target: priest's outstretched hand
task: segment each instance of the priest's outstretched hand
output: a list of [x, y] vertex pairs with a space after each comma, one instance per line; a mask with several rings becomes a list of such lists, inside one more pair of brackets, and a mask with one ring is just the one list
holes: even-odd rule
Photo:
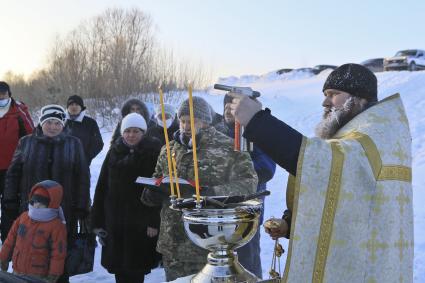
[[283, 219], [271, 218], [266, 221], [263, 225], [265, 229], [265, 232], [269, 234], [271, 238], [275, 240], [279, 238], [284, 237], [288, 234], [289, 228], [287, 222]]
[[247, 126], [247, 125], [254, 115], [262, 109], [262, 104], [258, 100], [250, 98], [248, 96], [230, 92], [228, 95], [234, 98], [231, 105], [231, 113], [242, 126]]

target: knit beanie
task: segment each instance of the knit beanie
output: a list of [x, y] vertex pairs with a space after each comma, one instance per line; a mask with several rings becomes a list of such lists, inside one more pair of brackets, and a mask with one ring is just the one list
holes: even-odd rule
[[45, 188], [39, 187], [33, 193], [30, 202], [35, 203], [33, 202], [38, 202], [43, 204], [47, 207], [48, 207], [50, 202], [50, 198], [49, 194]]
[[67, 101], [67, 108], [68, 108], [70, 104], [74, 103], [78, 104], [81, 108], [82, 111], [86, 109], [86, 106], [85, 108], [83, 100], [80, 96], [76, 95], [73, 95], [69, 97]]
[[44, 122], [45, 122], [50, 119], [54, 119], [55, 120], [60, 121], [63, 126], [65, 125], [65, 111], [63, 107], [59, 105], [55, 105], [53, 104], [51, 105], [47, 105], [41, 108], [41, 114], [39, 120], [40, 125], [42, 126]]
[[334, 89], [346, 92], [353, 96], [361, 97], [365, 99], [369, 102], [377, 102], [377, 79], [373, 72], [367, 68], [361, 65], [357, 64], [350, 63], [342, 65], [330, 73], [323, 87], [323, 91], [330, 89]]
[[12, 94], [10, 90], [10, 86], [5, 82], [4, 81], [0, 81], [0, 92], [8, 92], [9, 96], [9, 98]]
[[141, 115], [137, 113], [130, 113], [124, 117], [121, 123], [121, 127], [120, 131], [122, 136], [124, 132], [127, 129], [132, 127], [142, 129], [140, 130], [146, 131], [147, 129], [147, 125], [145, 120], [142, 115]]
[[232, 95], [231, 97], [227, 92], [225, 96], [224, 95], [223, 106], [224, 106], [228, 103], [232, 103], [233, 99]]
[[[208, 124], [211, 124], [212, 122], [211, 106], [202, 98], [201, 97], [193, 96], [193, 105], [194, 117]], [[178, 114], [179, 119], [180, 117], [185, 115], [189, 116], [190, 115], [189, 104], [189, 99], [184, 100], [179, 107]]]
[[[173, 118], [175, 117], [176, 111], [175, 107], [174, 106], [170, 104], [164, 103], [164, 112], [169, 115]], [[160, 104], [156, 106], [155, 111], [157, 117], [162, 118], [162, 109]]]

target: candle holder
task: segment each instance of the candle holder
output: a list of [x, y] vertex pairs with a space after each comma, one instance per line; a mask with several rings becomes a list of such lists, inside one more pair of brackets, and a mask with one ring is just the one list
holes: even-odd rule
[[234, 250], [244, 245], [250, 241], [257, 231], [259, 223], [259, 218], [262, 207], [262, 202], [258, 200], [251, 200], [234, 204], [229, 204], [228, 208], [220, 209], [215, 208], [211, 209], [207, 207], [199, 209], [183, 209], [183, 220], [186, 233], [191, 241], [198, 246], [210, 251], [207, 259], [207, 263], [200, 272], [195, 275], [190, 281], [194, 283], [204, 283], [219, 282], [223, 283], [248, 282], [259, 282], [259, 280], [255, 275], [248, 271], [239, 263], [237, 254]]

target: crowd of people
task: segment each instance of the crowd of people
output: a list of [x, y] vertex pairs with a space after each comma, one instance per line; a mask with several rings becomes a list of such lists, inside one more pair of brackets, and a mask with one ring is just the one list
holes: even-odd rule
[[[176, 163], [178, 178], [194, 180], [192, 131], [196, 140], [200, 184], [204, 195], [244, 195], [265, 190], [267, 182], [273, 178], [277, 164], [290, 172], [286, 194], [287, 207], [281, 219], [274, 219], [276, 225], [265, 230], [273, 238], [287, 237], [290, 241], [288, 258], [284, 276], [285, 282], [358, 282], [359, 278], [372, 282], [390, 282], [395, 278], [412, 283], [413, 239], [410, 134], [401, 98], [396, 95], [378, 102], [377, 80], [374, 74], [359, 64], [345, 64], [333, 71], [324, 84], [323, 118], [316, 129], [317, 137], [308, 138], [275, 117], [256, 100], [237, 93], [229, 93], [224, 97], [222, 115], [216, 113], [205, 99], [193, 96], [194, 129], [190, 122], [189, 100], [184, 100], [178, 108], [164, 104], [165, 123], [162, 119], [162, 108], [158, 106], [152, 117], [143, 101], [133, 98], [124, 103], [121, 110], [122, 118], [116, 127], [98, 179], [92, 205], [90, 198], [90, 163], [104, 146], [97, 122], [86, 115], [84, 101], [79, 95], [68, 97], [65, 110], [61, 105], [46, 105], [41, 110], [38, 124], [34, 127], [26, 105], [13, 99], [9, 84], [0, 81], [0, 150], [1, 238], [3, 245], [0, 255], [0, 268], [5, 271], [12, 260], [14, 273], [33, 276], [48, 282], [69, 282], [66, 253], [74, 240], [79, 220], [87, 219], [102, 248], [101, 264], [110, 273], [115, 275], [116, 282], [144, 282], [145, 275], [162, 263], [167, 281], [197, 273], [207, 261], [207, 251], [196, 246], [185, 235], [181, 212], [170, 208], [168, 195], [135, 182], [138, 176], [161, 178], [169, 174], [164, 128], [168, 129], [169, 149]], [[260, 234], [258, 230], [252, 241], [238, 250], [242, 265], [261, 279]], [[244, 136], [254, 144], [252, 152], [235, 151], [233, 142], [235, 121], [245, 127]], [[371, 250], [372, 240], [386, 243], [384, 248]], [[409, 200], [400, 207], [400, 193]], [[386, 195], [386, 202], [378, 202], [378, 196]]]
[[[185, 236], [180, 213], [169, 208], [168, 198], [158, 197], [153, 192], [134, 181], [139, 177], [161, 177], [169, 174], [165, 146], [164, 126], [166, 127], [179, 178], [194, 180], [190, 118], [188, 100], [183, 101], [179, 108], [169, 104], [164, 104], [165, 124], [162, 119], [162, 108], [159, 104], [151, 116], [144, 101], [134, 98], [125, 101], [121, 110], [122, 118], [114, 130], [108, 152], [102, 166], [95, 190], [93, 204], [90, 199], [90, 165], [94, 157], [103, 149], [104, 143], [96, 120], [86, 115], [86, 108], [82, 96], [72, 95], [66, 100], [66, 109], [59, 105], [47, 105], [41, 108], [38, 123], [34, 126], [26, 104], [13, 99], [9, 84], [0, 81], [0, 123], [2, 132], [0, 136], [1, 172], [1, 237], [3, 245], [0, 255], [0, 266], [3, 271], [7, 271], [11, 260], [14, 273], [28, 275], [49, 282], [69, 282], [69, 274], [67, 270], [67, 251], [74, 241], [81, 220], [87, 220], [102, 246], [101, 264], [110, 273], [115, 275], [116, 282], [143, 282], [145, 275], [160, 264], [164, 267], [167, 281], [195, 273], [206, 263], [206, 251], [196, 246]], [[275, 163], [258, 149], [250, 154], [234, 151], [231, 129], [234, 121], [216, 113], [202, 97], [193, 97], [195, 128], [198, 150], [201, 186], [208, 187], [209, 195], [239, 195], [264, 190], [266, 182], [272, 178], [275, 170]], [[253, 243], [239, 250], [247, 255], [241, 258], [242, 264], [261, 278], [262, 274], [258, 231]], [[35, 246], [44, 247], [40, 251]], [[37, 254], [37, 261], [32, 260]]]

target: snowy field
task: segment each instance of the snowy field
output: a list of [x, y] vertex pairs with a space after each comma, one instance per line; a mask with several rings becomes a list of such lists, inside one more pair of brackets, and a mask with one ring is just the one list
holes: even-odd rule
[[[379, 100], [395, 93], [400, 93], [407, 111], [413, 138], [413, 171], [415, 242], [414, 282], [425, 282], [425, 194], [423, 190], [425, 183], [425, 116], [423, 112], [425, 108], [425, 71], [417, 72], [393, 72], [377, 73], [379, 84]], [[323, 97], [321, 89], [329, 72], [325, 71], [317, 76], [313, 76], [303, 73], [291, 73], [278, 76], [272, 73], [261, 76], [246, 76], [238, 78], [234, 77], [221, 79], [218, 83], [242, 86], [249, 86], [256, 90], [260, 91], [262, 95], [260, 99], [264, 107], [269, 107], [273, 114], [307, 136], [312, 136], [314, 128], [320, 119], [322, 112], [321, 104]], [[287, 173], [279, 167], [275, 176], [268, 184], [268, 189], [272, 192], [272, 196], [266, 199], [265, 210], [265, 219], [272, 216], [280, 217], [285, 207], [285, 193]], [[88, 274], [72, 277], [70, 282], [101, 282], [106, 283], [115, 282], [113, 275], [107, 273], [100, 265], [100, 248], [97, 248], [96, 255], [95, 271]], [[91, 164], [91, 193], [92, 197], [102, 162], [108, 149], [112, 129], [102, 129], [105, 146], [103, 150]], [[273, 245], [273, 241], [262, 231], [261, 245], [262, 249], [261, 254], [264, 278], [268, 278], [268, 272], [271, 262]], [[223, 106], [222, 102], [223, 92], [212, 90], [210, 92], [194, 95], [201, 95], [208, 100], [218, 113], [222, 113]], [[162, 269], [157, 268], [145, 278], [145, 282], [163, 282], [165, 277]], [[281, 240], [286, 250], [288, 242], [285, 240]], [[283, 269], [285, 261], [284, 257], [281, 264]]]

